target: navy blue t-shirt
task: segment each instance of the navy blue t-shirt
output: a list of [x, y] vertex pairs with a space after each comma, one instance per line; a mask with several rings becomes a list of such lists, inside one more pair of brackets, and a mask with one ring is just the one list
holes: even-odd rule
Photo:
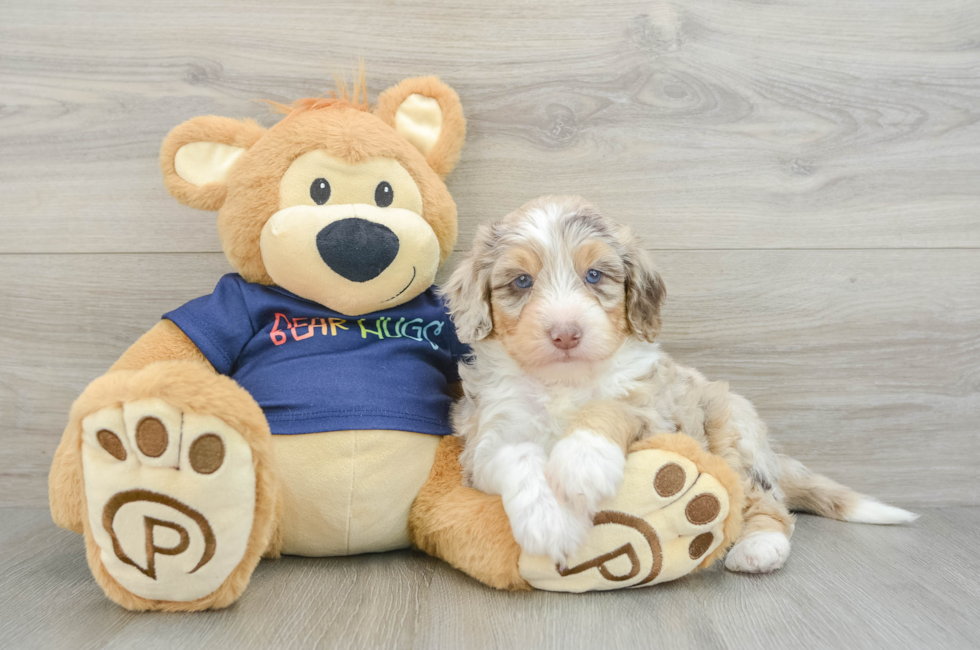
[[246, 282], [237, 273], [223, 276], [211, 295], [198, 298], [163, 316], [176, 324], [197, 346], [218, 372], [229, 376], [252, 394], [264, 411], [273, 434], [297, 434], [356, 429], [392, 429], [439, 435], [450, 434], [448, 384], [458, 381], [457, 359], [469, 350], [459, 342], [442, 301], [431, 288], [405, 304], [361, 317], [348, 317], [280, 288]]

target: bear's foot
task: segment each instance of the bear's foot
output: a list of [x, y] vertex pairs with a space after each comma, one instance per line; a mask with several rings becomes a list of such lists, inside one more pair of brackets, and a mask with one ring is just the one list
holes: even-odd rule
[[84, 527], [90, 567], [111, 599], [130, 609], [194, 610], [230, 605], [247, 585], [250, 574], [269, 541], [275, 510], [275, 490], [268, 429], [256, 403], [229, 379], [217, 376], [199, 364], [169, 362], [150, 366], [134, 373], [113, 373], [93, 383], [79, 401], [103, 402], [103, 406], [81, 417], [81, 460], [86, 522]]
[[737, 477], [722, 459], [704, 452], [692, 439], [678, 435], [662, 435], [640, 442], [632, 447], [627, 457], [622, 487], [616, 496], [601, 503], [593, 521], [593, 528], [585, 542], [569, 559], [567, 567], [560, 567], [546, 557], [522, 554], [519, 561], [520, 575], [534, 588], [553, 591], [578, 592], [648, 586], [676, 579], [714, 562], [735, 539], [741, 523], [742, 491]]

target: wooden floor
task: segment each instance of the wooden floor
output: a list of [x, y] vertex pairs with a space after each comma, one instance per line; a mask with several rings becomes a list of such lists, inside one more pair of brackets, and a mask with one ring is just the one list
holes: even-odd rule
[[794, 553], [784, 570], [765, 576], [736, 575], [717, 568], [654, 588], [586, 595], [496, 592], [466, 578], [439, 561], [412, 551], [327, 560], [290, 558], [260, 563], [247, 591], [236, 605], [226, 611], [191, 614], [135, 614], [122, 610], [103, 597], [87, 570], [81, 537], [55, 528], [45, 510], [0, 510], [0, 646], [4, 648], [85, 649], [90, 648], [203, 649], [419, 648], [449, 650], [492, 648], [589, 648], [752, 649], [817, 648], [964, 649], [980, 647], [980, 560], [975, 541], [980, 533], [980, 508], [930, 509], [911, 527], [873, 527], [802, 516], [793, 540]]
[[[0, 647], [149, 647], [246, 645], [471, 647], [554, 646], [758, 647], [977, 646], [977, 510], [931, 506], [980, 506], [980, 7], [978, 0], [523, 0], [275, 1], [265, 0], [3, 0], [0, 4], [0, 508], [0, 529], [4, 581], [0, 590]], [[406, 76], [436, 74], [459, 91], [469, 122], [468, 141], [449, 186], [460, 208], [460, 237], [451, 269], [482, 220], [500, 216], [540, 193], [581, 193], [642, 233], [669, 288], [662, 342], [669, 353], [751, 398], [784, 450], [853, 487], [930, 514], [913, 528], [883, 530], [804, 519], [790, 566], [777, 576], [744, 579], [716, 571], [649, 591], [579, 597], [493, 594], [433, 561], [414, 554], [316, 561], [291, 559], [261, 566], [242, 602], [230, 612], [189, 617], [128, 615], [104, 600], [85, 570], [81, 543], [45, 520], [46, 475], [72, 399], [165, 312], [210, 291], [227, 266], [212, 216], [179, 206], [163, 189], [156, 156], [167, 130], [193, 116], [209, 113], [275, 122], [258, 98], [282, 101], [324, 93], [360, 56], [366, 61], [369, 99]]]

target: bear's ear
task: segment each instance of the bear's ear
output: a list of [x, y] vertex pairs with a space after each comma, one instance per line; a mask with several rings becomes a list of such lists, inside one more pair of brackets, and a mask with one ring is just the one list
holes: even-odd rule
[[174, 128], [165, 139], [161, 147], [160, 162], [165, 184], [171, 195], [184, 204], [197, 209], [213, 211], [219, 210], [225, 200], [227, 189], [226, 180], [230, 169], [237, 159], [265, 133], [265, 129], [251, 120], [242, 120], [213, 116], [202, 116], [190, 120]]
[[380, 94], [374, 113], [404, 137], [424, 155], [430, 167], [443, 179], [450, 173], [457, 163], [464, 142], [466, 124], [459, 98], [454, 90], [434, 77], [418, 77], [406, 79]]

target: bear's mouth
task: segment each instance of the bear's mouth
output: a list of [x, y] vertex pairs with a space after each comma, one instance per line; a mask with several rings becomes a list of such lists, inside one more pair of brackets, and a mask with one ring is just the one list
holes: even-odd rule
[[397, 298], [407, 290], [411, 286], [414, 281], [416, 277], [416, 268], [414, 265], [412, 268], [412, 276], [408, 284], [400, 291], [396, 294], [390, 298], [383, 301], [382, 300], [382, 304], [393, 300]]

